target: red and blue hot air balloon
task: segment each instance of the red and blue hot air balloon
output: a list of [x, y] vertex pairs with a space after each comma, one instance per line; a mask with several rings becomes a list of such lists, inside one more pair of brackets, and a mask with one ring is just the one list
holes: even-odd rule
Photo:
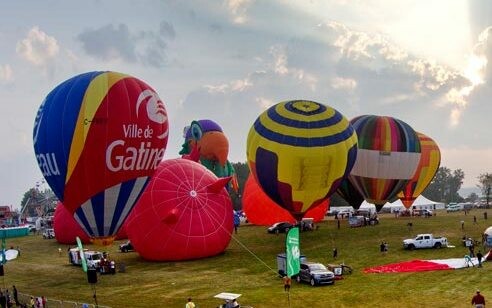
[[34, 125], [33, 139], [36, 158], [44, 177], [56, 195], [64, 205], [74, 216], [85, 232], [99, 244], [109, 244], [140, 196], [157, 166], [163, 158], [168, 139], [168, 124], [167, 113], [163, 103], [155, 91], [143, 81], [128, 75], [114, 72], [89, 72], [74, 77], [62, 83], [49, 93], [38, 111]]

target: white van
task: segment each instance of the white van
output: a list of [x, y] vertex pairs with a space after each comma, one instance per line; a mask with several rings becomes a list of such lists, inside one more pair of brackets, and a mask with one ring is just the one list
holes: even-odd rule
[[457, 212], [462, 210], [461, 205], [454, 203], [450, 203], [447, 208], [446, 211], [449, 212]]
[[[101, 252], [95, 251], [91, 251], [84, 249], [84, 254], [87, 264], [88, 268], [99, 268], [99, 264], [100, 262], [103, 258], [103, 253]], [[74, 265], [81, 265], [82, 261], [80, 256], [80, 252], [78, 248], [71, 248], [68, 255], [69, 257], [69, 262]]]

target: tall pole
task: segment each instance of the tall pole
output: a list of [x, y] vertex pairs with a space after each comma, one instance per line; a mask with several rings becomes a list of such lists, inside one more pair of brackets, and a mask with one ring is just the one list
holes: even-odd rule
[[93, 292], [93, 296], [95, 303], [95, 307], [98, 308], [97, 297], [96, 288], [96, 284], [95, 283], [91, 284], [91, 285]]
[[290, 298], [290, 291], [289, 289], [287, 293], [288, 297], [288, 307], [290, 308], [291, 307]]

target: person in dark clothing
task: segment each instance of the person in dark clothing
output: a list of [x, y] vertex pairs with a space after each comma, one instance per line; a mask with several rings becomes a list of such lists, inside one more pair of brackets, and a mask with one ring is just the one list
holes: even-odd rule
[[476, 255], [478, 263], [478, 267], [482, 267], [482, 260], [483, 256], [481, 252], [482, 251], [478, 251], [478, 253]]
[[380, 247], [380, 252], [383, 253], [385, 252], [385, 246], [386, 246], [384, 242], [381, 242]]
[[7, 301], [6, 297], [3, 292], [0, 292], [0, 307], [2, 308], [6, 308], [7, 306]]
[[336, 259], [337, 259], [338, 252], [336, 247], [334, 248], [333, 249], [333, 258]]
[[480, 290], [477, 290], [475, 295], [473, 297], [471, 303], [474, 307], [479, 308], [484, 308], [485, 306], [485, 298], [480, 294]]
[[16, 306], [19, 306], [18, 296], [18, 292], [14, 284], [12, 287], [12, 290], [13, 296]]

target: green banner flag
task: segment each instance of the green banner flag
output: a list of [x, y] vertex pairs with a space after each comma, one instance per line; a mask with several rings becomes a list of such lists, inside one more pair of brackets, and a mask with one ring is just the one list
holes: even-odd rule
[[287, 234], [286, 241], [286, 248], [287, 270], [287, 276], [291, 277], [299, 273], [300, 269], [300, 262], [299, 229], [300, 228], [296, 227], [289, 230]]
[[79, 251], [79, 253], [81, 260], [82, 268], [84, 272], [87, 272], [87, 262], [85, 258], [85, 256], [83, 248], [82, 243], [79, 237], [76, 237], [76, 240]]
[[[2, 238], [2, 261], [1, 263], [2, 265], [6, 263], [7, 261], [5, 252], [6, 250], [6, 246], [5, 237], [4, 235]], [[3, 234], [5, 235], [5, 233]]]

